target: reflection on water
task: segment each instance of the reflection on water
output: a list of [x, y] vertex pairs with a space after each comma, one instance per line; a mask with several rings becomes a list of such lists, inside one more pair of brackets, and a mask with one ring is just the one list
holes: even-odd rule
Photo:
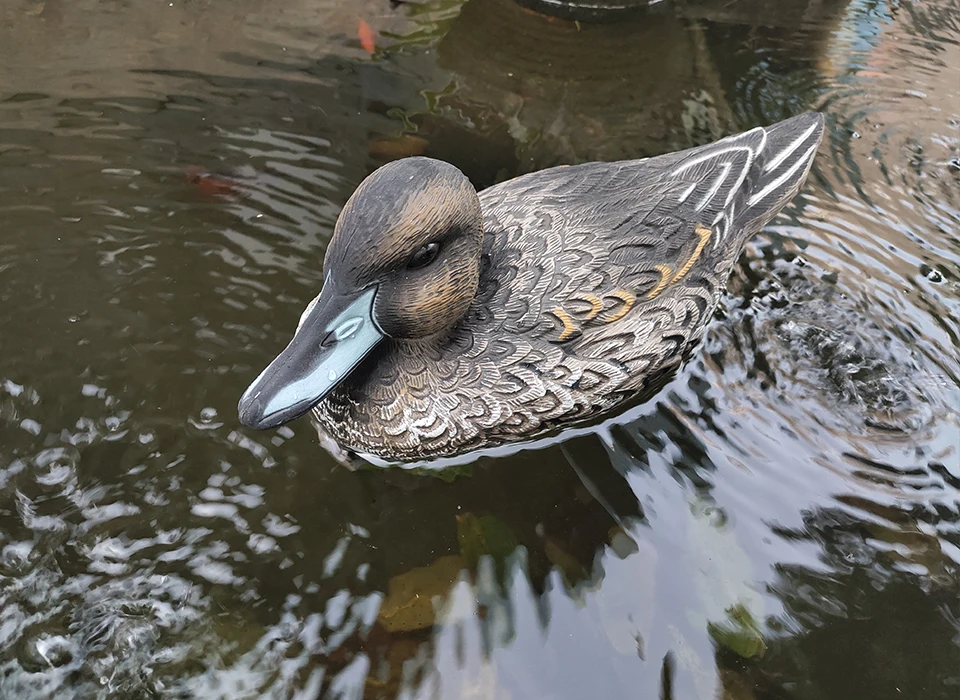
[[[142, 4], [16, 0], [0, 8], [0, 302], [0, 698], [626, 697], [699, 698], [955, 698], [960, 686], [960, 361], [960, 68], [960, 8], [954, 0], [921, 3], [851, 2], [666, 2], [637, 17], [595, 25], [542, 16], [505, 0], [430, 0], [421, 4], [216, 2]], [[303, 305], [320, 286], [320, 257], [340, 208], [360, 179], [383, 161], [418, 152], [455, 162], [480, 185], [555, 163], [654, 155], [811, 108], [827, 111], [831, 135], [800, 198], [747, 247], [702, 349], [659, 393], [617, 424], [543, 448], [480, 461], [441, 477], [370, 468], [351, 473], [331, 463], [306, 420], [268, 434], [241, 430], [234, 414], [237, 396], [292, 331]], [[372, 57], [356, 36], [358, 14], [375, 30]]]

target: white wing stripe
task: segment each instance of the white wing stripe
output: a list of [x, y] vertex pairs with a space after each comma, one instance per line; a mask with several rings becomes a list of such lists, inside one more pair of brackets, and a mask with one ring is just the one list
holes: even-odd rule
[[723, 164], [722, 171], [708, 192], [703, 197], [695, 208], [696, 211], [701, 211], [713, 198], [719, 190], [723, 183], [726, 179], [732, 167], [732, 163], [727, 162]]
[[747, 169], [752, 162], [755, 155], [753, 149], [745, 146], [732, 146], [730, 147], [714, 151], [712, 150], [692, 160], [687, 161], [672, 173], [673, 178], [678, 176], [692, 167], [708, 160], [714, 159], [722, 155], [729, 153], [734, 153], [740, 151], [747, 151]]
[[[739, 170], [734, 186], [730, 190], [722, 207], [727, 207], [743, 183], [756, 157], [766, 147], [767, 133], [763, 127], [758, 127], [736, 137], [717, 143], [725, 146], [718, 148], [710, 148], [693, 159], [684, 161], [670, 175], [676, 177], [693, 167], [710, 160], [718, 160], [721, 156], [730, 155], [730, 159], [723, 163], [723, 172], [709, 192], [701, 201], [696, 210], [700, 210], [708, 204], [725, 181], [734, 166]], [[680, 195], [679, 202], [683, 202], [696, 190], [695, 186], [691, 186]], [[742, 143], [760, 134], [760, 140], [758, 147]]]
[[787, 148], [783, 150], [771, 161], [764, 166], [764, 173], [768, 172], [776, 168], [798, 148], [817, 128], [819, 124], [815, 122], [800, 136], [793, 141]]
[[690, 184], [688, 188], [680, 195], [678, 199], [678, 203], [683, 203], [696, 188], [697, 186], [697, 182]]
[[[740, 175], [728, 194], [724, 204], [724, 208], [728, 207], [740, 189], [752, 165], [752, 160], [746, 167], [742, 169]], [[761, 130], [761, 142], [756, 153], [762, 153], [767, 144], [767, 134], [766, 130]], [[730, 212], [731, 219], [734, 213]]]
[[771, 192], [779, 187], [786, 181], [793, 176], [796, 171], [802, 166], [810, 164], [810, 157], [816, 150], [818, 144], [815, 143], [805, 152], [803, 156], [786, 171], [761, 190], [752, 196], [748, 201], [748, 206], [753, 206], [758, 202], [762, 200]]
[[720, 211], [714, 219], [712, 225], [714, 227], [713, 246], [715, 249], [722, 243], [726, 236], [728, 226], [727, 225], [728, 222], [725, 216], [724, 212]]

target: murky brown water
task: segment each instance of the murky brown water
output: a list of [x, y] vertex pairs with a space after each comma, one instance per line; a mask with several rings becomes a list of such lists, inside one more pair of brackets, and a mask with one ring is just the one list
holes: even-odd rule
[[[960, 682], [960, 6], [956, 0], [779, 2], [664, 1], [640, 18], [599, 25], [546, 19], [503, 0], [389, 2], [4, 0], [0, 13], [0, 698], [296, 698], [333, 697], [773, 699], [958, 698]], [[827, 111], [831, 132], [802, 196], [747, 247], [702, 351], [657, 395], [618, 424], [543, 449], [480, 462], [453, 481], [395, 470], [345, 471], [321, 452], [307, 419], [271, 434], [241, 430], [234, 412], [239, 393], [290, 336], [304, 304], [319, 288], [321, 256], [339, 209], [361, 178], [387, 159], [419, 152], [453, 161], [480, 185], [561, 162], [655, 155], [812, 108]], [[372, 57], [360, 46], [358, 17], [376, 33]]]

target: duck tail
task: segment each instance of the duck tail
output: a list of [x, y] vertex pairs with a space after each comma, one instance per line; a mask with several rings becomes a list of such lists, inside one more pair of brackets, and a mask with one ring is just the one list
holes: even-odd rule
[[821, 113], [810, 112], [785, 120], [763, 129], [766, 137], [753, 165], [751, 176], [752, 185], [743, 207], [737, 214], [740, 225], [748, 232], [756, 232], [776, 215], [782, 207], [794, 197], [807, 177], [824, 132], [824, 118]]

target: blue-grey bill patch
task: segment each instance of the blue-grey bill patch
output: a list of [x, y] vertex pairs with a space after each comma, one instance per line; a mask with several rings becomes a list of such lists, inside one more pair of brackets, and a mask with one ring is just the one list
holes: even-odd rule
[[257, 378], [244, 393], [239, 402], [238, 411], [241, 422], [250, 427], [263, 429], [276, 427], [305, 413], [318, 403], [363, 360], [384, 336], [373, 318], [372, 310], [377, 288], [371, 287], [355, 296], [343, 296], [323, 293], [307, 310], [294, 337], [285, 349]]

